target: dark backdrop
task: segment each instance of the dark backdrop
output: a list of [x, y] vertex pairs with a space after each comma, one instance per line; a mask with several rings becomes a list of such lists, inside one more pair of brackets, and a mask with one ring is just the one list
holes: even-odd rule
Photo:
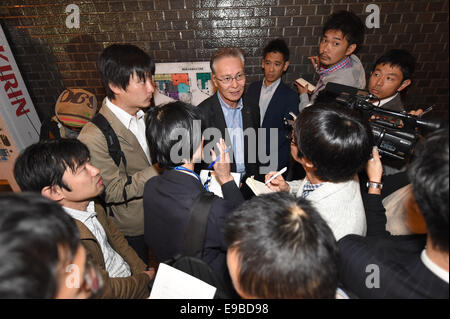
[[[299, 76], [312, 81], [313, 69], [306, 57], [316, 53], [323, 23], [331, 13], [340, 10], [352, 10], [365, 21], [370, 12], [366, 14], [366, 7], [370, 4], [376, 4], [380, 9], [380, 28], [367, 29], [365, 42], [359, 53], [367, 74], [377, 57], [392, 47], [410, 50], [418, 62], [412, 85], [408, 90], [404, 100], [410, 109], [436, 103], [436, 115], [448, 117], [449, 67], [448, 43], [449, 35], [449, 1], [437, 1], [291, 0], [185, 0], [113, 1], [91, 0], [76, 1], [48, 0], [1, 0], [0, 5], [0, 19], [35, 106], [41, 119], [52, 114], [55, 102], [60, 92], [67, 87], [85, 88], [95, 93], [101, 102], [104, 93], [96, 67], [96, 59], [104, 47], [114, 42], [125, 42], [134, 44], [144, 49], [159, 62], [208, 61], [213, 51], [221, 46], [237, 46], [243, 48], [247, 56], [246, 71], [249, 75], [248, 82], [263, 78], [260, 56], [262, 47], [271, 39], [278, 37], [285, 38], [291, 50], [291, 65], [283, 80], [290, 83]], [[80, 7], [80, 29], [70, 29], [66, 27], [66, 6], [73, 3]]]

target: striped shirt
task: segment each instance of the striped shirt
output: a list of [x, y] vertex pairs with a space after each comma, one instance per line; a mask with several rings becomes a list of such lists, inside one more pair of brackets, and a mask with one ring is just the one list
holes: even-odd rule
[[105, 263], [106, 270], [111, 278], [122, 278], [131, 276], [130, 268], [127, 262], [110, 246], [105, 230], [96, 217], [95, 204], [92, 200], [87, 207], [86, 211], [82, 211], [66, 207], [63, 207], [66, 212], [73, 218], [83, 223], [95, 237], [102, 251]]

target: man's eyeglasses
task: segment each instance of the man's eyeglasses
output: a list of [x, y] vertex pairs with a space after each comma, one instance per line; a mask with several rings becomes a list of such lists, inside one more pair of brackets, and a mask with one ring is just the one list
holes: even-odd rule
[[233, 80], [236, 80], [238, 82], [244, 81], [246, 77], [245, 73], [239, 73], [233, 77], [230, 76], [226, 76], [222, 78], [217, 78], [216, 76], [216, 79], [220, 81], [224, 84], [231, 84]]

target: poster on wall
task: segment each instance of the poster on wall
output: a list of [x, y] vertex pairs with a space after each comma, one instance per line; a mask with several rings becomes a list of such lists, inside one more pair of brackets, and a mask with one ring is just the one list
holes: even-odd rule
[[156, 95], [161, 94], [175, 100], [179, 100], [196, 106], [215, 92], [215, 88], [212, 82], [210, 66], [209, 62], [186, 62], [182, 63], [155, 63], [155, 76], [154, 74], [155, 87], [157, 91]]
[[15, 183], [12, 176], [13, 165], [18, 153], [29, 145], [38, 141], [41, 123], [30, 97], [3, 30], [0, 24], [0, 181], [7, 181], [13, 186], [13, 190], [16, 190]]

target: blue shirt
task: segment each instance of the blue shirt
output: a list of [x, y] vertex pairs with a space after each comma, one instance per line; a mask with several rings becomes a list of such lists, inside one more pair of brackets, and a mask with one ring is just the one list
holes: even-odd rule
[[233, 151], [234, 159], [236, 163], [236, 169], [238, 173], [241, 173], [241, 176], [245, 174], [244, 149], [243, 122], [242, 117], [242, 112], [243, 106], [242, 97], [238, 102], [236, 108], [229, 106], [222, 98], [219, 92], [217, 92], [219, 101], [223, 112], [226, 124], [227, 129], [231, 140]]

